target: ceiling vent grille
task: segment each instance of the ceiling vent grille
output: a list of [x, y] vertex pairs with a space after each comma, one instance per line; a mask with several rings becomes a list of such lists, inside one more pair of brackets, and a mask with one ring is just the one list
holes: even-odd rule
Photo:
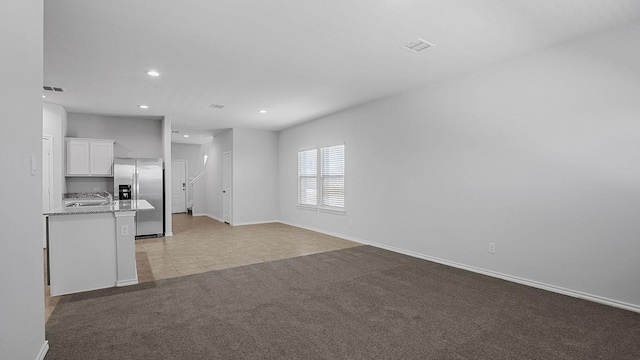
[[43, 89], [49, 91], [60, 92], [64, 92], [64, 89], [60, 87], [44, 86], [43, 85]]
[[420, 38], [418, 38], [418, 39], [407, 44], [408, 45], [401, 46], [401, 48], [410, 52], [414, 53], [418, 53], [431, 47], [434, 47], [435, 45], [424, 40]]
[[225, 105], [213, 103], [213, 104], [210, 105], [211, 108], [217, 109], [221, 109], [225, 108]]

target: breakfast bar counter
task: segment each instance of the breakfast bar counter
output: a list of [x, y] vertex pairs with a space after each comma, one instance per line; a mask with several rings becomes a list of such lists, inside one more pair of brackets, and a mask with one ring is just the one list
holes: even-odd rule
[[125, 200], [117, 201], [94, 199], [74, 199], [66, 202], [65, 206], [48, 211], [47, 238], [48, 271], [52, 296], [68, 294], [110, 287], [138, 284], [135, 256], [135, 217], [137, 212], [155, 209], [146, 200]]
[[[107, 205], [85, 205], [75, 206], [67, 205], [62, 207], [56, 208], [44, 213], [44, 215], [75, 215], [82, 214], [105, 213], [109, 213], [133, 211], [144, 211], [153, 210], [154, 208], [147, 200], [116, 200]], [[82, 200], [78, 200], [76, 204], [82, 204]]]

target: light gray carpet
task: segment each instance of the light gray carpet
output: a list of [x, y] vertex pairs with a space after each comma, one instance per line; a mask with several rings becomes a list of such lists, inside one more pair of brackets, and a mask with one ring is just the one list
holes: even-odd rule
[[124, 288], [102, 290], [65, 297], [60, 301], [46, 326], [46, 335], [51, 347], [45, 360], [101, 359], [440, 359], [640, 359], [640, 314], [630, 312], [523, 286], [366, 246], [164, 280]]

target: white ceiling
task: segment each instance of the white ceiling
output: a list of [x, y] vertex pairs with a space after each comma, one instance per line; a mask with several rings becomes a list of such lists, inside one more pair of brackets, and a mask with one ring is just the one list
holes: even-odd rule
[[[434, 81], [492, 64], [640, 17], [640, 0], [415, 0], [215, 0], [184, 1], [162, 0], [120, 0], [98, 1], [56, 0], [45, 2], [44, 85], [64, 87], [65, 93], [47, 93], [47, 101], [63, 105], [68, 111], [120, 116], [170, 116], [174, 129], [210, 137], [212, 130], [236, 127], [278, 130], [359, 104], [422, 86]], [[402, 51], [400, 47], [420, 37], [437, 45], [419, 54]], [[162, 76], [153, 79], [144, 73], [150, 69], [158, 70]], [[226, 105], [222, 110], [209, 108], [212, 103]], [[174, 134], [174, 141], [189, 142], [178, 134]], [[149, 109], [138, 109], [139, 104], [149, 105]]]

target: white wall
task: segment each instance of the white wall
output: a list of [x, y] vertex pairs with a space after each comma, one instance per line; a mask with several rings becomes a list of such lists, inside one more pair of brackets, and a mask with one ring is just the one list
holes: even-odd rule
[[114, 192], [113, 178], [101, 177], [67, 177], [66, 180], [66, 188], [68, 193], [90, 192], [99, 191], [107, 191], [113, 194]]
[[203, 158], [201, 152], [201, 145], [172, 143], [172, 161], [179, 160], [187, 160], [187, 178], [188, 194], [187, 203], [191, 202], [193, 199], [193, 190], [189, 182], [191, 180], [198, 175], [204, 170]]
[[[67, 137], [73, 137], [117, 140], [114, 146], [114, 157], [157, 158], [163, 158], [163, 134], [162, 121], [158, 120], [125, 118], [100, 115], [75, 113], [68, 112]], [[67, 192], [90, 192], [97, 188], [108, 191], [113, 192], [113, 178], [93, 178], [71, 177], [66, 179]]]
[[67, 113], [63, 107], [58, 105], [47, 103], [43, 103], [43, 135], [51, 136], [53, 145], [53, 165], [51, 170], [53, 178], [53, 202], [50, 206], [53, 208], [62, 206], [62, 194], [66, 192], [66, 188], [64, 168], [65, 164], [65, 148], [64, 139], [66, 134], [67, 118]]
[[[32, 360], [43, 357], [47, 347], [45, 340], [44, 326], [42, 228], [36, 225], [42, 222], [42, 176], [40, 170], [42, 155], [43, 112], [42, 107], [43, 49], [43, 2], [39, 0], [23, 0], [4, 7], [0, 14], [0, 42], [3, 54], [0, 58], [0, 75], [3, 85], [0, 89], [0, 106], [3, 128], [0, 134], [0, 166], [1, 170], [0, 195], [4, 205], [0, 207], [0, 312], [0, 359]], [[30, 174], [30, 156], [34, 157], [37, 168], [35, 175]]]
[[[279, 195], [281, 221], [365, 241], [524, 282], [640, 311], [640, 264], [638, 260], [640, 225], [640, 153], [638, 143], [640, 136], [640, 51], [636, 45], [640, 35], [638, 23], [564, 44], [426, 88], [385, 99], [280, 132], [280, 168]], [[337, 143], [346, 142], [346, 217], [296, 209], [296, 151], [303, 147]], [[488, 242], [496, 243], [496, 254], [488, 254]]]
[[[206, 169], [206, 215], [223, 222], [222, 170], [223, 164], [223, 154], [228, 151], [232, 151], [231, 218], [231, 224], [240, 225], [278, 221], [278, 185], [278, 134], [271, 131], [240, 129], [234, 128], [221, 133], [215, 136], [210, 149]], [[204, 215], [198, 213], [194, 215]]]
[[278, 198], [277, 194], [278, 172], [278, 134], [270, 131], [241, 129], [233, 128], [233, 224], [238, 225], [269, 222], [275, 222], [278, 218]]
[[[223, 221], [222, 186], [222, 167], [223, 153], [227, 151], [232, 151], [233, 147], [233, 134], [234, 130], [230, 129], [219, 134], [214, 137], [209, 153], [207, 164], [205, 168], [206, 172], [206, 207], [206, 215], [220, 221]], [[233, 188], [232, 190], [232, 200], [233, 198]]]
[[161, 143], [162, 155], [157, 157], [163, 158], [164, 164], [164, 218], [165, 236], [172, 236], [172, 211], [170, 203], [172, 187], [172, 165], [170, 160], [172, 157], [171, 135], [172, 121], [171, 117], [166, 116], [161, 120]]
[[[203, 162], [202, 165], [202, 171], [198, 175], [202, 174], [204, 171], [204, 176], [199, 178], [192, 188], [193, 200], [193, 206], [192, 210], [194, 216], [203, 215], [207, 215], [207, 205], [208, 201], [207, 194], [207, 170], [209, 167]], [[205, 155], [208, 159], [211, 155], [213, 143], [213, 137], [211, 140], [201, 145], [199, 152], [199, 157], [204, 162]]]
[[114, 147], [114, 157], [120, 157], [151, 158], [163, 158], [163, 129], [161, 120], [139, 119], [116, 117], [100, 115], [84, 114], [69, 112], [68, 117], [67, 137], [74, 137], [104, 139], [112, 139], [117, 141]]

